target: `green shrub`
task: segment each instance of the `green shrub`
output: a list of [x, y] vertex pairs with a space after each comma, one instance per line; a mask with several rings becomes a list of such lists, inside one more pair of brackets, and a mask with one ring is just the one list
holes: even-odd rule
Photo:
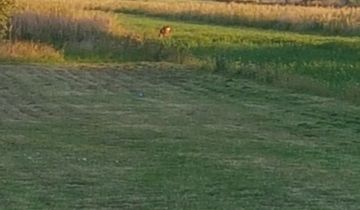
[[0, 39], [4, 38], [9, 30], [9, 20], [11, 16], [11, 13], [14, 7], [15, 1], [13, 0], [0, 0]]

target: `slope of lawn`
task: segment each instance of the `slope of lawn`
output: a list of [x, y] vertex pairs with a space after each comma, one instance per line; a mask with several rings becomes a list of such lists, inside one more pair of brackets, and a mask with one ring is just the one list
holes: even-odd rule
[[360, 205], [360, 137], [360, 108], [334, 99], [304, 95], [260, 85], [251, 81], [191, 70], [184, 66], [165, 63], [135, 63], [114, 65], [69, 65], [65, 66], [27, 65], [0, 65], [0, 181], [0, 209], [190, 209], [348, 209], [357, 209]]

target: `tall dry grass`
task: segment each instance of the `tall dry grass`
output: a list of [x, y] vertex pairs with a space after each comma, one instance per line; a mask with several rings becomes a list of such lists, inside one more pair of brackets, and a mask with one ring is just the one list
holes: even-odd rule
[[119, 36], [127, 32], [118, 25], [115, 14], [103, 12], [106, 11], [117, 11], [135, 13], [141, 13], [156, 16], [164, 16], [172, 18], [194, 21], [205, 21], [211, 23], [230, 25], [243, 25], [286, 30], [305, 31], [309, 31], [318, 30], [333, 34], [360, 35], [360, 8], [327, 8], [271, 5], [251, 5], [231, 3], [227, 4], [215, 2], [189, 1], [133, 1], [111, 0], [38, 0], [15, 0], [20, 9], [14, 16], [12, 20], [12, 29], [11, 38], [15, 40], [24, 40], [38, 41], [52, 43], [76, 42], [103, 39], [109, 36]]
[[229, 25], [242, 25], [276, 29], [300, 31], [311, 31], [316, 30], [331, 34], [354, 35], [360, 35], [360, 8], [350, 7], [339, 8], [323, 7], [306, 7], [290, 5], [283, 6], [281, 5], [266, 5], [244, 4], [230, 3], [208, 2], [194, 1], [176, 2], [178, 3], [170, 2], [134, 1], [126, 1], [109, 0], [105, 1], [92, 1], [89, 6], [93, 8], [108, 11], [114, 11], [134, 13], [138, 13], [156, 16], [160, 16], [185, 20], [200, 21], [204, 21], [209, 23], [213, 23]]
[[32, 42], [24, 41], [10, 42], [6, 41], [2, 41], [0, 44], [0, 60], [9, 61], [35, 61], [33, 60], [40, 61], [54, 61], [58, 62], [60, 61], [64, 61], [64, 58], [61, 52], [46, 44]]
[[87, 0], [82, 1], [78, 0], [73, 1], [51, 0], [35, 0], [31, 1], [23, 0], [17, 0], [17, 3], [21, 9], [12, 17], [12, 39], [22, 39], [38, 41], [51, 42], [78, 41], [99, 39], [100, 38], [107, 34], [112, 34], [118, 32], [119, 28], [117, 27], [115, 17], [100, 11], [90, 11], [85, 9]]
[[[113, 37], [122, 35], [124, 31], [119, 25], [114, 15], [100, 11], [88, 10], [87, 7], [93, 0], [34, 0], [30, 1], [26, 0], [15, 0], [17, 11], [12, 15], [11, 22], [10, 41], [0, 43], [0, 49], [3, 51], [0, 54], [0, 59], [28, 60], [32, 58], [35, 60], [56, 60], [61, 61], [68, 51], [74, 52], [93, 51], [94, 47], [109, 40], [112, 41]], [[91, 45], [91, 49], [79, 49], [85, 45]]]

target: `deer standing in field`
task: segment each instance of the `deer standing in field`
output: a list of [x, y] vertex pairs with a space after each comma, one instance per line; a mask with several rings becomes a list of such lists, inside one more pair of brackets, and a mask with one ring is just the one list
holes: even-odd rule
[[167, 25], [168, 26], [164, 26], [160, 29], [159, 33], [159, 37], [167, 37], [171, 35], [172, 29], [171, 27]]

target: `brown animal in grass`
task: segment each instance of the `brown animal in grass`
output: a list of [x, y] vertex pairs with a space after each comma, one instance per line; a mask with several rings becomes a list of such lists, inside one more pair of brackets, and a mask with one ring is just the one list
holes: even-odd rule
[[167, 37], [171, 35], [172, 29], [170, 26], [164, 26], [160, 29], [159, 33], [159, 37]]

